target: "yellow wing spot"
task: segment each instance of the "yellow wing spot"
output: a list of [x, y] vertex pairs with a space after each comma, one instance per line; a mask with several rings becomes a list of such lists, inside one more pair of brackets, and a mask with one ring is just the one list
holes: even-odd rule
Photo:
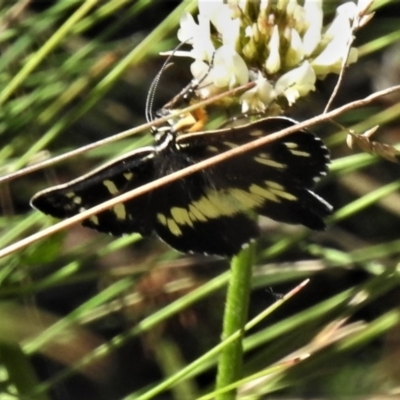
[[131, 172], [127, 172], [123, 174], [123, 175], [127, 181], [130, 181], [132, 178], [134, 174]]
[[110, 194], [115, 195], [119, 193], [119, 192], [116, 186], [113, 181], [108, 180], [104, 180], [106, 181], [103, 181], [104, 186], [106, 187]]
[[82, 203], [82, 198], [78, 196], [74, 197], [73, 196], [73, 201], [74, 203], [79, 205], [80, 204]]
[[193, 224], [189, 214], [187, 210], [183, 208], [179, 207], [174, 207], [172, 208], [171, 208], [170, 212], [175, 222], [179, 225], [188, 225], [192, 227], [193, 227]]
[[244, 209], [251, 209], [257, 206], [258, 206], [262, 205], [263, 201], [263, 197], [259, 195], [253, 194], [240, 189], [230, 189], [229, 191], [234, 198], [237, 199]]
[[235, 143], [227, 141], [224, 141], [223, 144], [230, 148], [235, 148], [239, 146]]
[[291, 142], [285, 142], [284, 145], [289, 149], [295, 149], [299, 146], [295, 143]]
[[267, 186], [271, 188], [280, 190], [284, 190], [284, 186], [276, 182], [267, 180], [263, 182], [267, 185]]
[[118, 204], [116, 204], [113, 208], [113, 210], [117, 218], [117, 219], [121, 220], [125, 220], [126, 218], [126, 210], [124, 204], [120, 203]]
[[297, 199], [297, 197], [283, 190], [280, 190], [271, 188], [270, 191], [280, 197], [286, 199], [290, 201], [296, 201]]
[[157, 214], [157, 219], [162, 225], [167, 226], [167, 219], [165, 215], [160, 213]]
[[285, 169], [286, 167], [286, 165], [275, 161], [270, 159], [258, 157], [254, 157], [254, 160], [261, 164], [269, 166], [275, 168], [281, 169]]
[[73, 192], [69, 192], [64, 195], [68, 198], [72, 198], [75, 197], [75, 193]]
[[291, 153], [296, 156], [305, 157], [310, 157], [311, 155], [310, 153], [302, 151], [296, 150], [290, 150]]
[[251, 132], [250, 133], [249, 135], [253, 137], [259, 137], [264, 135], [264, 132], [261, 130], [255, 130]]
[[181, 236], [182, 234], [182, 232], [176, 222], [171, 218], [170, 218], [167, 220], [168, 228], [173, 235], [177, 236]]
[[207, 150], [213, 152], [218, 152], [218, 148], [214, 146], [213, 146], [210, 145], [206, 147]]
[[215, 218], [219, 216], [220, 214], [218, 211], [207, 197], [203, 196], [199, 201], [193, 202], [194, 207], [195, 207], [207, 218]]
[[89, 217], [89, 222], [90, 220], [93, 224], [98, 225], [99, 225], [99, 221], [97, 215], [92, 215], [94, 216]]
[[207, 197], [215, 209], [218, 211], [219, 215], [233, 215], [238, 212], [238, 207], [234, 204], [232, 196], [228, 193], [224, 193], [216, 191], [211, 191], [213, 192], [208, 193]]
[[203, 222], [207, 221], [207, 219], [205, 215], [201, 213], [199, 209], [193, 204], [190, 204], [189, 207], [189, 215], [191, 219], [191, 220], [195, 221], [196, 220]]
[[254, 184], [249, 187], [249, 191], [254, 194], [258, 195], [275, 202], [280, 202], [279, 198], [273, 193], [269, 190], [263, 188], [257, 185]]

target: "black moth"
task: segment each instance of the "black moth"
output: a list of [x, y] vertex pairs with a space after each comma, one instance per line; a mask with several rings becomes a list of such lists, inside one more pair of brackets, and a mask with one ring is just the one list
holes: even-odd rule
[[[233, 256], [248, 242], [259, 235], [259, 228], [254, 218], [255, 213], [280, 221], [293, 224], [300, 224], [319, 231], [325, 228], [323, 218], [331, 213], [332, 207], [323, 199], [311, 191], [315, 182], [326, 173], [329, 160], [329, 152], [320, 139], [306, 129], [295, 133], [253, 150], [228, 159], [211, 167], [161, 187], [86, 219], [82, 225], [114, 235], [119, 235], [137, 232], [143, 235], [155, 233], [170, 246], [182, 252], [192, 252], [225, 256]], [[86, 175], [67, 183], [40, 192], [33, 197], [30, 205], [46, 214], [59, 218], [67, 218], [142, 185], [220, 153], [295, 124], [293, 120], [283, 117], [271, 117], [237, 127], [184, 135], [178, 135], [170, 128], [159, 129], [155, 134], [156, 144], [136, 150]]]

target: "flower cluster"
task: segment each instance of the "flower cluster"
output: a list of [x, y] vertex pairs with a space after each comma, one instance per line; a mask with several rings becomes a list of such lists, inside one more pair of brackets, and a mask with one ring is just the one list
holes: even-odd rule
[[174, 55], [192, 57], [194, 61], [191, 66], [191, 71], [195, 81], [199, 83], [198, 95], [203, 99], [249, 82], [257, 83], [253, 88], [242, 94], [239, 100], [243, 112], [263, 112], [273, 104], [281, 104], [283, 99], [289, 107], [299, 98], [315, 90], [316, 79], [323, 79], [328, 73], [339, 73], [343, 66], [351, 64], [357, 60], [357, 50], [351, 46], [354, 31], [368, 22], [373, 14], [366, 14], [373, 0], [359, 0], [358, 4], [351, 2], [340, 5], [336, 11], [336, 15], [328, 26], [323, 25], [322, 0], [305, 0], [302, 6], [295, 0], [199, 0], [197, 22], [188, 12], [182, 16], [178, 33], [179, 41], [191, 45], [190, 51], [175, 51]]

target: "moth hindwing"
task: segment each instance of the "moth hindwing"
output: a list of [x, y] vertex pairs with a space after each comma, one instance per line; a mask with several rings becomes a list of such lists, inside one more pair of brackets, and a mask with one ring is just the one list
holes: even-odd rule
[[[248, 242], [259, 234], [259, 227], [251, 215], [258, 214], [283, 222], [302, 225], [317, 230], [325, 229], [323, 218], [330, 214], [332, 207], [311, 190], [316, 181], [326, 173], [330, 155], [322, 141], [309, 131], [302, 130], [251, 151], [229, 158], [206, 169], [159, 187], [154, 190], [86, 219], [82, 225], [115, 235], [137, 232], [143, 235], [148, 235], [154, 232], [169, 245], [182, 252], [194, 252], [226, 256], [233, 256]], [[67, 218], [149, 182], [266, 135], [294, 125], [295, 121], [282, 117], [264, 119], [238, 127], [178, 136], [171, 130], [156, 134], [157, 141], [154, 146], [137, 150], [86, 175], [67, 183], [40, 192], [31, 199], [31, 205], [46, 214], [59, 218]]]

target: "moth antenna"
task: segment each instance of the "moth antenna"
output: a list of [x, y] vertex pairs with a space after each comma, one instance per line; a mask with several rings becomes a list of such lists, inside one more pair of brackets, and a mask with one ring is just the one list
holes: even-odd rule
[[172, 52], [165, 61], [162, 66], [160, 70], [155, 77], [152, 82], [150, 86], [145, 105], [145, 114], [147, 122], [152, 122], [154, 119], [153, 112], [153, 108], [155, 95], [159, 82], [161, 78], [162, 74], [169, 65], [170, 60], [179, 49], [191, 39], [188, 40], [179, 44]]

